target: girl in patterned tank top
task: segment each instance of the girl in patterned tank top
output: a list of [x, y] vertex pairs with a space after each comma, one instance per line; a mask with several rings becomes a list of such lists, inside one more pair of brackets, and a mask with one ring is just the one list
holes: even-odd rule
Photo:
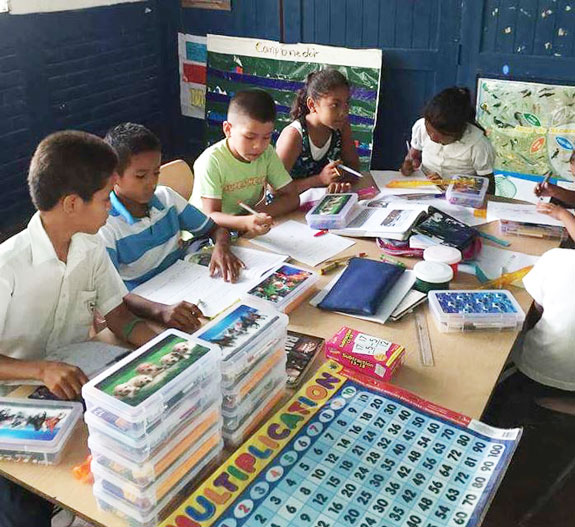
[[350, 187], [349, 183], [342, 182], [343, 177], [337, 167], [340, 162], [359, 171], [359, 157], [352, 139], [351, 129], [348, 121], [350, 86], [345, 76], [335, 69], [324, 69], [308, 75], [305, 86], [300, 89], [293, 104], [291, 114], [293, 121], [281, 133], [276, 146], [277, 153], [292, 177], [299, 194], [311, 188], [327, 186], [329, 192], [348, 192]]

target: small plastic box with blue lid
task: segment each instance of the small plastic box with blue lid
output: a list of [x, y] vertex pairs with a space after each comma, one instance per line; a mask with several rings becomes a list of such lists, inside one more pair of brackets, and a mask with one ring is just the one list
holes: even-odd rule
[[354, 207], [358, 200], [358, 195], [355, 193], [342, 193], [338, 194], [326, 194], [317, 205], [310, 210], [306, 215], [306, 222], [311, 228], [318, 229], [340, 229], [345, 227], [352, 218], [354, 211]]
[[477, 330], [520, 330], [525, 318], [524, 312], [509, 290], [435, 290], [428, 293], [429, 306], [439, 330], [443, 332], [457, 332]]

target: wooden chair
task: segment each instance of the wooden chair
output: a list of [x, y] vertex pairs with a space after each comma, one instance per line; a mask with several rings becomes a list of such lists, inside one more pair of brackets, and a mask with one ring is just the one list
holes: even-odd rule
[[159, 185], [160, 184], [171, 188], [181, 195], [187, 202], [192, 194], [194, 179], [193, 173], [189, 165], [184, 161], [180, 159], [165, 164], [160, 167]]

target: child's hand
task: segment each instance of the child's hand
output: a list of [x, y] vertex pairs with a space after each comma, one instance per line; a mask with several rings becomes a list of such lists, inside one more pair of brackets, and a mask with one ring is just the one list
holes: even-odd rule
[[213, 251], [209, 266], [210, 275], [213, 276], [220, 274], [225, 282], [234, 282], [238, 279], [241, 269], [245, 268], [245, 264], [230, 250], [229, 246], [222, 247], [217, 243]]
[[332, 161], [326, 165], [318, 175], [320, 183], [325, 186], [329, 186], [331, 184], [340, 180], [342, 176], [340, 172], [337, 169], [337, 165], [340, 164], [340, 161]]
[[84, 384], [88, 382], [88, 378], [80, 368], [62, 362], [44, 361], [41, 365], [40, 379], [47, 388], [56, 396], [61, 399], [67, 399], [71, 400], [77, 398], [81, 393], [81, 389]]
[[187, 332], [192, 332], [198, 329], [201, 325], [199, 318], [204, 315], [196, 305], [185, 301], [180, 302], [172, 305], [164, 305], [160, 311], [160, 322], [165, 326], [178, 329]]
[[246, 228], [247, 234], [254, 235], [261, 235], [265, 234], [270, 231], [273, 224], [273, 218], [267, 214], [263, 213], [259, 213], [257, 214], [253, 214], [245, 217], [246, 219]]
[[546, 183], [541, 182], [536, 185], [534, 191], [535, 195], [539, 197], [553, 197], [557, 198], [559, 193], [559, 187], [549, 182], [544, 182]]
[[350, 192], [351, 188], [351, 183], [344, 182], [340, 183], [336, 182], [330, 184], [327, 189], [327, 193], [331, 194], [344, 193]]
[[560, 221], [564, 221], [565, 217], [570, 214], [566, 209], [558, 205], [550, 203], [539, 202], [537, 205], [537, 211], [543, 214], [548, 215]]
[[400, 168], [400, 172], [405, 176], [409, 176], [412, 175], [415, 170], [415, 169], [412, 158], [410, 157], [406, 157], [403, 162]]

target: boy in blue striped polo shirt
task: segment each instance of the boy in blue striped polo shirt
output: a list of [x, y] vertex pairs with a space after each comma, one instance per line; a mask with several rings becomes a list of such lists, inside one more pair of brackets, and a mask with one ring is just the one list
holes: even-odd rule
[[[185, 248], [181, 242], [180, 231], [185, 230], [191, 232], [196, 239], [210, 236], [215, 243], [209, 268], [212, 275], [220, 274], [225, 281], [236, 281], [243, 264], [230, 250], [230, 240], [229, 231], [216, 225], [213, 220], [191, 205], [175, 191], [167, 187], [157, 186], [161, 161], [161, 145], [159, 139], [143, 125], [125, 123], [110, 129], [104, 140], [115, 149], [119, 157], [118, 172], [119, 177], [110, 196], [112, 206], [108, 220], [99, 232], [105, 243], [112, 261], [129, 290], [150, 279], [184, 256]], [[194, 305], [184, 301], [170, 306], [152, 302], [130, 292], [124, 299], [132, 311], [136, 314], [185, 331], [195, 330], [200, 324], [198, 318], [202, 312]]]

